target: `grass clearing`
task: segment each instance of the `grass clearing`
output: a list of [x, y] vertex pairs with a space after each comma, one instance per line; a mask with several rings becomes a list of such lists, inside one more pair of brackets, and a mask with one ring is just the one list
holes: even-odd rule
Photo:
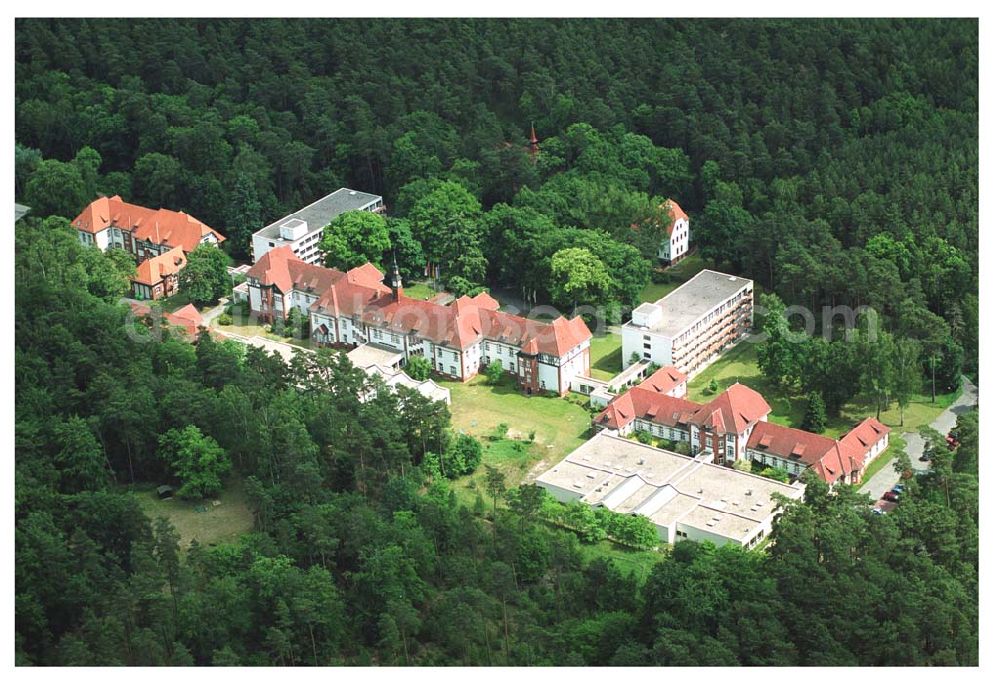
[[415, 282], [403, 288], [407, 297], [420, 300], [426, 300], [438, 293], [428, 282]]
[[[790, 395], [785, 391], [770, 384], [763, 376], [757, 364], [755, 344], [742, 342], [700, 373], [696, 378], [688, 382], [688, 396], [692, 401], [705, 403], [716, 395], [705, 392], [712, 380], [716, 381], [720, 392], [734, 383], [739, 382], [759, 392], [773, 408], [768, 421], [778, 424], [793, 427], [800, 427], [805, 413], [806, 395]], [[961, 391], [939, 395], [933, 404], [929, 395], [916, 394], [904, 413], [904, 422], [900, 424], [898, 407], [893, 403], [888, 410], [881, 412], [880, 420], [892, 430], [893, 434], [918, 431], [920, 427], [931, 422], [954, 401]], [[863, 419], [877, 414], [875, 405], [863, 402], [850, 402], [845, 404], [838, 416], [830, 416], [824, 435], [836, 438], [848, 431]]]
[[695, 253], [686, 258], [676, 265], [663, 271], [668, 280], [661, 283], [652, 282], [643, 289], [640, 298], [642, 302], [653, 302], [660, 299], [674, 290], [705, 268], [713, 268], [713, 266]]
[[660, 551], [643, 551], [627, 549], [606, 539], [592, 544], [580, 544], [584, 563], [588, 563], [597, 558], [606, 558], [612, 560], [618, 568], [626, 573], [634, 573], [640, 584], [645, 582], [656, 563], [664, 558], [664, 553]]
[[591, 376], [598, 379], [608, 381], [623, 370], [621, 353], [622, 343], [622, 336], [618, 333], [605, 332], [602, 336], [594, 335], [591, 341], [590, 353], [591, 365]]
[[534, 431], [532, 461], [537, 460], [552, 464], [583, 443], [589, 436], [591, 417], [589, 411], [573, 401], [562, 398], [524, 395], [516, 387], [513, 378], [505, 378], [503, 385], [489, 386], [485, 375], [479, 375], [465, 383], [450, 381], [438, 381], [451, 391], [451, 411], [453, 428], [481, 438], [488, 438], [500, 423], [509, 425], [508, 437], [515, 440], [527, 440]]
[[[180, 546], [182, 551], [188, 548], [193, 539], [205, 546], [234, 541], [243, 534], [251, 531], [253, 524], [253, 516], [247, 505], [242, 481], [237, 480], [228, 484], [226, 488], [217, 498], [200, 501], [176, 499], [160, 500], [153, 486], [133, 491], [133, 495], [146, 514], [153, 520], [163, 515], [172, 523], [180, 537]], [[217, 506], [213, 505], [214, 500], [221, 503]]]

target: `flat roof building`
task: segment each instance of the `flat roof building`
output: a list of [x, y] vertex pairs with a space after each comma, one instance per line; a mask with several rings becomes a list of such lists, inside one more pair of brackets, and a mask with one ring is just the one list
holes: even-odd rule
[[536, 479], [535, 483], [563, 502], [580, 501], [595, 507], [601, 506], [619, 513], [645, 516], [653, 522], [662, 540], [673, 545], [678, 539], [707, 540], [719, 545], [731, 543], [746, 547], [755, 545], [769, 534], [778, 505], [771, 497], [777, 493], [794, 500], [801, 500], [805, 491], [803, 483], [788, 484], [711, 463], [711, 455], [687, 457], [602, 431]]
[[297, 257], [311, 264], [320, 264], [322, 259], [318, 247], [324, 228], [338, 216], [349, 211], [363, 211], [380, 212], [384, 210], [384, 204], [381, 196], [345, 188], [341, 188], [303, 208], [276, 221], [254, 233], [252, 240], [254, 262], [259, 261], [269, 250], [286, 245], [290, 246]]
[[752, 320], [753, 296], [753, 282], [748, 279], [710, 270], [703, 270], [690, 280], [658, 301], [643, 303], [633, 310], [631, 320], [622, 326], [623, 342], [623, 367], [635, 359], [651, 361], [662, 366], [674, 366], [691, 378], [718, 357], [721, 352], [740, 341], [749, 331]]

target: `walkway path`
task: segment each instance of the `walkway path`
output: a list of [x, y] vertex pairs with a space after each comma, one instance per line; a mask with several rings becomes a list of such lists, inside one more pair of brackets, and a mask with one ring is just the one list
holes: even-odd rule
[[[978, 388], [964, 377], [962, 394], [928, 426], [945, 435], [956, 425], [958, 415], [971, 410], [978, 401]], [[873, 499], [877, 499], [897, 482], [898, 476], [894, 469], [895, 461], [891, 461], [872, 476], [865, 485], [860, 488], [861, 492], [871, 495]], [[923, 452], [924, 442], [918, 433], [908, 432], [901, 435], [905, 443], [905, 450], [915, 470], [922, 471], [929, 469], [929, 463], [918, 461]]]

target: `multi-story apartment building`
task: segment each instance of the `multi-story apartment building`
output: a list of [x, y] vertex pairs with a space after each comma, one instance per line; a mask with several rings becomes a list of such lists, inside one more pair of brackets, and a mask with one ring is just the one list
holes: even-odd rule
[[669, 224], [666, 228], [666, 238], [661, 244], [658, 254], [659, 259], [672, 265], [676, 264], [689, 253], [689, 218], [680, 206], [673, 200], [669, 199], [660, 207], [667, 211], [669, 218]]
[[287, 317], [293, 307], [309, 315], [311, 336], [317, 344], [350, 348], [369, 343], [402, 353], [404, 361], [415, 355], [426, 357], [438, 374], [464, 381], [476, 375], [481, 368], [497, 359], [508, 373], [515, 375], [525, 392], [568, 393], [572, 379], [590, 372], [590, 331], [580, 316], [570, 320], [561, 317], [551, 322], [539, 322], [499, 311], [499, 303], [484, 292], [473, 298], [463, 296], [448, 305], [406, 297], [397, 272], [391, 288], [383, 284], [383, 273], [369, 263], [346, 272], [310, 265], [298, 258], [287, 245], [270, 251], [246, 273], [251, 312], [265, 320]]
[[258, 261], [271, 250], [277, 247], [288, 246], [297, 257], [310, 264], [321, 264], [322, 258], [318, 247], [325, 227], [338, 216], [346, 212], [356, 210], [361, 211], [384, 212], [384, 204], [381, 196], [343, 188], [336, 191], [295, 212], [276, 221], [253, 234], [252, 241], [254, 261]]
[[631, 320], [622, 326], [623, 368], [636, 360], [649, 360], [662, 366], [673, 366], [692, 378], [726, 350], [736, 344], [749, 333], [752, 321], [753, 299], [753, 284], [751, 280], [709, 270], [703, 270], [680, 287], [654, 303], [643, 303], [633, 310]]
[[178, 247], [188, 254], [201, 244], [217, 245], [226, 240], [224, 236], [197, 219], [185, 213], [161, 208], [156, 210], [125, 202], [117, 196], [97, 198], [70, 223], [77, 230], [80, 241], [88, 245], [95, 245], [103, 250], [115, 247], [128, 251], [140, 262]]
[[657, 438], [688, 444], [692, 454], [707, 454], [715, 464], [731, 465], [740, 460], [751, 460], [766, 466], [780, 467], [795, 477], [810, 468], [828, 483], [858, 483], [869, 463], [888, 447], [889, 428], [872, 418], [867, 418], [837, 440], [768, 422], [771, 408], [761, 395], [749, 387], [735, 383], [706, 405], [665, 393], [643, 383], [616, 397], [592, 422], [596, 429], [625, 437], [637, 431], [645, 431]]

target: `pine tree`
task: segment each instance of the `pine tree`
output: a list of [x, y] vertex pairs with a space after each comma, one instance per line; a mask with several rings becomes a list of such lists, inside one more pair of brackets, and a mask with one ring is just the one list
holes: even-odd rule
[[808, 395], [806, 410], [802, 425], [802, 429], [814, 433], [821, 433], [826, 429], [827, 420], [826, 407], [821, 395], [818, 392], [814, 391]]

